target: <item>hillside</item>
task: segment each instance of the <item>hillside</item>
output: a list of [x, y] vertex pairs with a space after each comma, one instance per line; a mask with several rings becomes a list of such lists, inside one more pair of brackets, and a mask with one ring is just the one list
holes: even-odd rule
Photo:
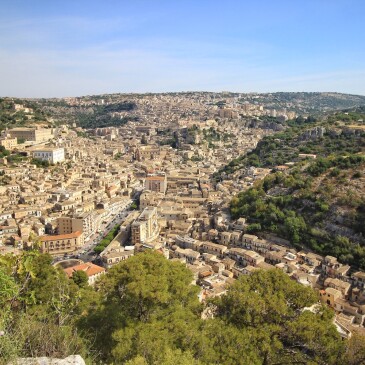
[[4, 98], [0, 98], [0, 131], [6, 128], [11, 128], [23, 126], [39, 125], [43, 125], [48, 126], [53, 124], [51, 114], [43, 110], [39, 104], [35, 101], [14, 99]]
[[221, 169], [214, 175], [217, 180], [232, 177], [232, 174], [239, 175], [239, 171], [249, 166], [274, 168], [274, 167], [294, 160], [298, 160], [299, 154], [314, 154], [324, 157], [334, 154], [365, 153], [365, 114], [363, 109], [356, 109], [358, 110], [345, 112], [337, 112], [318, 120], [312, 117], [305, 118], [299, 117], [294, 120], [286, 122], [286, 127], [284, 131], [265, 137], [261, 140], [253, 151], [246, 155], [239, 156]]
[[[261, 166], [273, 168], [274, 172], [248, 190], [239, 194], [231, 201], [231, 213], [234, 218], [245, 216], [250, 224], [249, 231], [257, 233], [270, 232], [290, 240], [298, 248], [309, 248], [319, 253], [337, 256], [342, 262], [350, 264], [356, 268], [365, 269], [365, 130], [363, 114], [356, 112], [346, 114], [336, 113], [322, 121], [310, 120], [306, 123], [298, 120], [283, 132], [264, 138], [253, 152], [232, 161], [217, 176], [221, 178], [229, 178], [238, 177], [246, 166]], [[299, 159], [299, 153], [318, 155], [316, 159]], [[288, 163], [284, 172], [275, 171], [277, 165]]]
[[283, 107], [291, 107], [299, 114], [307, 113], [305, 114], [318, 115], [324, 113], [331, 112], [334, 110], [339, 110], [357, 107], [363, 105], [365, 101], [365, 96], [330, 92], [276, 92], [278, 93], [261, 94], [257, 94], [264, 99], [267, 106], [275, 109], [279, 109]]
[[89, 128], [99, 128], [111, 126], [119, 126], [124, 124], [131, 120], [135, 120], [139, 119], [131, 115], [125, 115], [125, 113], [132, 112], [136, 107], [135, 103], [125, 100], [113, 100], [107, 104], [103, 104], [97, 97], [91, 99], [87, 98], [79, 98], [80, 100], [74, 104], [61, 99], [43, 99], [37, 101], [41, 107], [45, 112], [50, 114], [56, 119], [65, 123], [76, 123], [77, 126], [88, 129]]
[[[197, 110], [212, 110], [216, 108], [250, 105], [260, 105], [268, 111], [277, 110], [287, 110], [303, 116], [309, 115], [322, 116], [331, 111], [359, 107], [365, 104], [365, 96], [334, 93], [290, 93], [286, 92], [270, 93], [237, 93], [223, 92], [219, 93], [207, 92], [181, 92], [182, 93], [142, 94], [108, 94], [67, 98], [22, 99], [2, 98], [0, 102], [0, 129], [23, 125], [30, 121], [37, 122], [41, 121], [54, 122], [60, 124], [75, 124], [80, 127], [87, 128], [92, 128], [124, 125], [129, 121], [135, 121], [142, 120], [148, 123], [147, 115], [152, 119], [162, 115], [155, 111], [162, 110], [168, 114], [171, 109], [175, 109], [178, 103], [182, 102], [181, 111], [176, 117], [196, 116], [196, 118], [205, 118], [206, 114], [197, 115]], [[20, 104], [35, 111], [32, 117], [22, 110], [17, 111], [17, 115], [13, 115], [14, 104]], [[174, 98], [169, 105], [165, 102], [170, 98]]]

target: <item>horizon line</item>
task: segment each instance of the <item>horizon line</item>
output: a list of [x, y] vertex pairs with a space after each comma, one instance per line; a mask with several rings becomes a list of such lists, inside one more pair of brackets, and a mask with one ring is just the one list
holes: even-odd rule
[[62, 96], [56, 97], [52, 96], [44, 97], [31, 97], [9, 96], [4, 96], [0, 95], [0, 98], [15, 99], [31, 100], [40, 99], [57, 99], [78, 98], [93, 97], [97, 96], [120, 95], [153, 95], [176, 94], [200, 93], [219, 94], [239, 94], [248, 95], [253, 94], [253, 95], [276, 94], [280, 93], [297, 94], [303, 93], [308, 94], [337, 94], [344, 95], [361, 97], [365, 97], [365, 95], [359, 94], [355, 94], [343, 92], [335, 91], [287, 91], [257, 92], [253, 91], [247, 92], [232, 91], [226, 90], [218, 91], [196, 90], [188, 90], [184, 91], [167, 91], [155, 92], [151, 91], [141, 92], [117, 92], [94, 94], [87, 94], [76, 96]]

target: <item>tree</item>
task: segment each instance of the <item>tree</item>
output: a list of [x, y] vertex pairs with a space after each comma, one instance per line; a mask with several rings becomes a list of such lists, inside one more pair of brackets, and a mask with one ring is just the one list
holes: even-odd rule
[[360, 333], [354, 333], [347, 345], [347, 350], [346, 354], [344, 358], [344, 364], [347, 365], [364, 365], [365, 363], [365, 335], [364, 335]]
[[277, 269], [265, 271], [258, 271], [249, 276], [241, 276], [228, 290], [228, 294], [214, 301], [217, 306], [217, 316], [226, 323], [234, 326], [241, 330], [249, 331], [246, 336], [251, 337], [252, 341], [260, 344], [257, 350], [263, 364], [282, 364], [307, 363], [314, 361], [319, 364], [334, 364], [342, 354], [344, 350], [340, 337], [332, 322], [333, 314], [327, 309], [318, 305], [314, 311], [305, 309], [319, 302], [314, 291], [291, 280], [288, 275]]
[[0, 298], [2, 310], [0, 314], [0, 329], [5, 332], [0, 338], [0, 365], [6, 364], [10, 360], [21, 355], [30, 357], [45, 356], [64, 357], [74, 353], [86, 354], [83, 340], [81, 339], [75, 326], [75, 315], [80, 297], [78, 288], [72, 280], [68, 280], [63, 271], [52, 266], [52, 258], [48, 255], [42, 255], [35, 251], [29, 251], [17, 256], [0, 256]]
[[[183, 352], [180, 350], [172, 350], [168, 348], [162, 355], [160, 361], [153, 364], [156, 365], [198, 365], [202, 363], [195, 359], [190, 352]], [[126, 365], [147, 365], [149, 364], [143, 356], [139, 355], [132, 359], [126, 362]]]
[[78, 270], [74, 272], [72, 276], [72, 280], [81, 288], [85, 287], [88, 283], [88, 276], [85, 271], [81, 270]]
[[80, 321], [81, 328], [87, 333], [90, 328], [98, 328], [97, 338], [95, 342], [96, 348], [104, 354], [105, 358], [116, 363], [123, 363], [139, 355], [143, 356], [150, 365], [163, 359], [163, 354], [170, 348], [174, 350], [177, 346], [183, 350], [192, 342], [195, 335], [198, 331], [193, 330], [200, 322], [200, 306], [197, 295], [198, 287], [191, 285], [193, 275], [184, 265], [167, 260], [161, 253], [151, 251], [139, 254], [113, 267], [101, 280], [97, 286], [104, 300], [99, 308], [95, 310]]
[[262, 228], [260, 223], [252, 223], [254, 224], [249, 224], [246, 229], [246, 232], [250, 234], [258, 232], [260, 232]]
[[93, 248], [95, 249], [93, 249], [96, 254], [99, 254], [104, 251], [105, 247], [106, 246], [98, 245]]
[[294, 243], [299, 243], [301, 239], [301, 233], [306, 231], [306, 224], [302, 216], [297, 216], [293, 211], [292, 214], [286, 218], [285, 217], [284, 223], [285, 229], [287, 233], [288, 238]]

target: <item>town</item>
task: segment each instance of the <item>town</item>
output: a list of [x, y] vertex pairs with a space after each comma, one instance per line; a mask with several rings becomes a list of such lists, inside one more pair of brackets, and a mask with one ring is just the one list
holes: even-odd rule
[[[354, 270], [331, 256], [324, 257], [306, 250], [296, 251], [286, 239], [268, 234], [248, 235], [246, 219], [231, 220], [228, 206], [234, 196], [270, 174], [273, 170], [251, 166], [217, 181], [213, 175], [233, 159], [252, 151], [263, 137], [275, 133], [281, 125], [272, 121], [284, 121], [296, 117], [296, 112], [289, 107], [281, 110], [268, 109], [258, 101], [239, 101], [237, 97], [228, 98], [224, 106], [212, 102], [212, 95], [149, 95], [132, 99], [138, 107], [132, 113], [139, 121], [131, 120], [121, 126], [84, 129], [74, 123], [10, 128], [2, 131], [0, 145], [4, 149], [0, 161], [1, 197], [0, 224], [1, 254], [18, 254], [23, 250], [34, 248], [53, 256], [55, 265], [60, 265], [70, 277], [77, 270], [85, 271], [91, 284], [112, 266], [144, 250], [156, 250], [169, 259], [183, 262], [193, 272], [196, 284], [202, 287], [199, 296], [201, 301], [224, 294], [231, 282], [241, 275], [248, 275], [259, 269], [279, 268], [301, 284], [318, 290], [321, 301], [336, 311], [335, 324], [342, 337], [349, 338], [353, 330], [364, 327], [365, 311], [365, 273]], [[112, 102], [106, 98], [83, 100], [70, 98], [63, 101], [70, 106], [96, 104], [107, 105]], [[14, 104], [15, 109], [32, 116], [33, 110], [20, 104]], [[113, 112], [113, 118], [125, 118], [130, 111]], [[275, 169], [284, 173], [291, 167], [292, 161]], [[313, 159], [317, 156], [308, 154], [300, 157]]]

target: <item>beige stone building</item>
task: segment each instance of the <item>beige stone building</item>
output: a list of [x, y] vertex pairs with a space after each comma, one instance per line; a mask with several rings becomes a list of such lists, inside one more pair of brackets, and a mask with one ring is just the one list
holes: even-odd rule
[[9, 130], [8, 133], [14, 138], [24, 139], [25, 141], [42, 142], [48, 141], [49, 139], [53, 138], [53, 134], [51, 129], [42, 128], [36, 129], [38, 128], [28, 128], [22, 127], [24, 128], [14, 128]]
[[17, 146], [17, 138], [5, 138], [0, 140], [0, 145], [4, 147], [5, 149], [10, 150]]
[[94, 232], [97, 228], [97, 215], [93, 212], [86, 212], [77, 216], [71, 217], [60, 217], [57, 219], [58, 227], [58, 233], [62, 235], [63, 234], [69, 234], [75, 232], [80, 231], [84, 233], [84, 237], [87, 237]]
[[48, 253], [52, 255], [58, 255], [72, 252], [82, 247], [84, 243], [84, 237], [82, 232], [79, 231], [69, 234], [50, 236], [44, 236], [40, 237], [41, 245], [41, 253]]
[[166, 192], [167, 184], [167, 180], [166, 175], [148, 175], [145, 181], [145, 188], [148, 190], [155, 192], [165, 193]]

